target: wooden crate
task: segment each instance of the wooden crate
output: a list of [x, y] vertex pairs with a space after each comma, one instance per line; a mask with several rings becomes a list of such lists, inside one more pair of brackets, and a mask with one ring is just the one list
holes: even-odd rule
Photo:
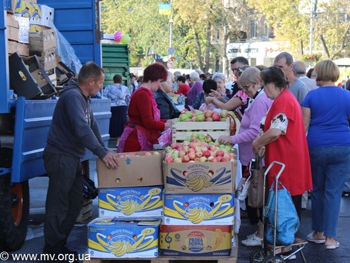
[[191, 136], [192, 133], [197, 132], [208, 134], [214, 139], [216, 140], [219, 136], [224, 135], [230, 135], [230, 121], [228, 117], [225, 121], [202, 122], [172, 122], [172, 142], [179, 142], [184, 141], [187, 137]]
[[39, 32], [30, 32], [29, 36], [30, 50], [32, 52], [44, 52], [53, 48], [56, 48], [56, 39], [55, 30], [53, 29], [46, 29]]
[[16, 41], [9, 40], [7, 41], [8, 49], [8, 54], [12, 54], [16, 52], [21, 56], [29, 56], [29, 45], [27, 44], [19, 43]]
[[109, 259], [91, 258], [88, 260], [84, 260], [83, 263], [109, 263], [117, 261], [128, 261], [132, 262], [143, 261], [150, 261], [150, 263], [172, 263], [175, 261], [194, 261], [194, 262], [198, 261], [202, 262], [203, 261], [215, 261], [218, 263], [237, 263], [238, 248], [238, 244], [239, 244], [237, 235], [235, 235], [234, 241], [236, 245], [232, 250], [231, 254], [236, 256], [222, 257], [169, 257], [147, 258], [131, 258]]

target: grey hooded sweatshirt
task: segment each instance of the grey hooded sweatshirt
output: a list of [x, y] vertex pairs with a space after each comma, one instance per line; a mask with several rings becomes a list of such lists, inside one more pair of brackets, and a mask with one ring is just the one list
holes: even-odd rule
[[85, 96], [75, 80], [71, 80], [61, 92], [55, 108], [50, 129], [48, 133], [46, 151], [53, 153], [74, 156], [79, 158], [83, 158], [86, 152], [86, 148], [101, 159], [107, 155], [107, 151], [102, 140], [100, 132], [92, 111], [90, 98]]

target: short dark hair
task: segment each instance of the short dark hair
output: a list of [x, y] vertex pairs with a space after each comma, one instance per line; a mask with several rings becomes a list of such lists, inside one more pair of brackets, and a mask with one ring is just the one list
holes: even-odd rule
[[272, 66], [260, 72], [260, 76], [264, 84], [265, 85], [271, 83], [272, 83], [277, 87], [280, 89], [286, 88], [289, 86], [289, 82], [283, 70], [278, 67], [274, 66]]
[[205, 81], [204, 79], [203, 86], [203, 90], [206, 95], [207, 95], [213, 91], [211, 90], [217, 90], [217, 84], [215, 80], [210, 79], [206, 79]]
[[180, 82], [184, 83], [186, 82], [186, 78], [183, 76], [178, 76], [177, 79], [177, 81], [182, 81]]
[[158, 80], [165, 81], [167, 80], [167, 76], [168, 74], [167, 70], [164, 65], [158, 62], [156, 62], [146, 67], [143, 74], [143, 80], [144, 82], [148, 82], [149, 81], [154, 82]]
[[236, 64], [234, 63], [239, 62], [244, 65], [249, 65], [249, 61], [245, 58], [241, 56], [237, 57], [236, 57], [231, 60], [230, 64]]
[[120, 84], [122, 81], [122, 76], [118, 74], [115, 74], [113, 78], [113, 82], [116, 83]]
[[204, 74], [200, 74], [200, 76], [199, 76], [201, 80], [206, 80], [207, 78], [207, 76], [203, 73]]
[[288, 66], [292, 65], [294, 61], [293, 57], [290, 53], [286, 52], [282, 52], [276, 56], [274, 60], [275, 61], [277, 61], [283, 58], [285, 58], [286, 62], [286, 63]]
[[104, 74], [104, 70], [94, 62], [92, 61], [88, 61], [90, 62], [87, 62], [83, 65], [78, 74], [78, 84], [81, 84], [87, 82], [90, 78], [99, 79], [103, 76], [101, 75]]

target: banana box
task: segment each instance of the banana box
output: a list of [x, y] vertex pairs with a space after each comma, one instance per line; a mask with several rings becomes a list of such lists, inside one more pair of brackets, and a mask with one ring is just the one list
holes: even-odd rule
[[102, 217], [131, 218], [161, 218], [163, 207], [163, 186], [151, 186], [147, 187], [139, 187], [131, 188], [133, 187], [115, 188], [99, 188], [99, 198], [98, 202], [99, 210], [99, 216]]
[[188, 226], [180, 225], [181, 226], [170, 225], [172, 226], [160, 224], [160, 251], [159, 249], [160, 256], [182, 256], [205, 257], [211, 257], [230, 256], [231, 252], [231, 241], [232, 237], [231, 230], [232, 226], [228, 225], [223, 226], [219, 225], [215, 226]]
[[163, 163], [163, 172], [165, 189], [167, 193], [230, 193], [234, 192], [236, 172], [236, 160], [228, 162], [216, 162], [194, 163]]
[[164, 194], [164, 208], [163, 213], [164, 213], [162, 222], [166, 225], [233, 225], [234, 221], [234, 195], [232, 194]]
[[91, 258], [140, 258], [153, 258], [158, 257], [158, 245], [159, 228], [160, 220], [152, 221], [120, 221], [114, 218], [96, 218], [88, 224], [88, 253]]
[[118, 161], [119, 165], [117, 170], [108, 169], [104, 163], [99, 159], [97, 159], [97, 164], [98, 186], [101, 187], [127, 187], [134, 186], [138, 187], [142, 186], [163, 185], [162, 167], [163, 151], [146, 151], [142, 152], [138, 152], [118, 153]]

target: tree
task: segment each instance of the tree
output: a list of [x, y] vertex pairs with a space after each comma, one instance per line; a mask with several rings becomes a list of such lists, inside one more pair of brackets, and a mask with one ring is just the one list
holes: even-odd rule
[[[349, 14], [345, 12], [350, 3], [350, 0], [300, 0], [293, 1], [287, 0], [247, 0], [249, 6], [254, 8], [259, 11], [260, 16], [265, 16], [269, 25], [273, 26], [275, 32], [276, 40], [285, 41], [289, 43], [288, 51], [292, 52], [297, 57], [301, 57], [303, 54], [308, 52], [308, 47], [310, 43], [310, 19], [313, 19], [314, 31], [313, 35], [314, 51], [324, 50], [325, 58], [331, 59], [337, 56], [348, 46], [349, 40]], [[316, 6], [316, 15], [312, 18], [311, 7], [312, 1]], [[300, 12], [307, 10], [307, 12]]]

